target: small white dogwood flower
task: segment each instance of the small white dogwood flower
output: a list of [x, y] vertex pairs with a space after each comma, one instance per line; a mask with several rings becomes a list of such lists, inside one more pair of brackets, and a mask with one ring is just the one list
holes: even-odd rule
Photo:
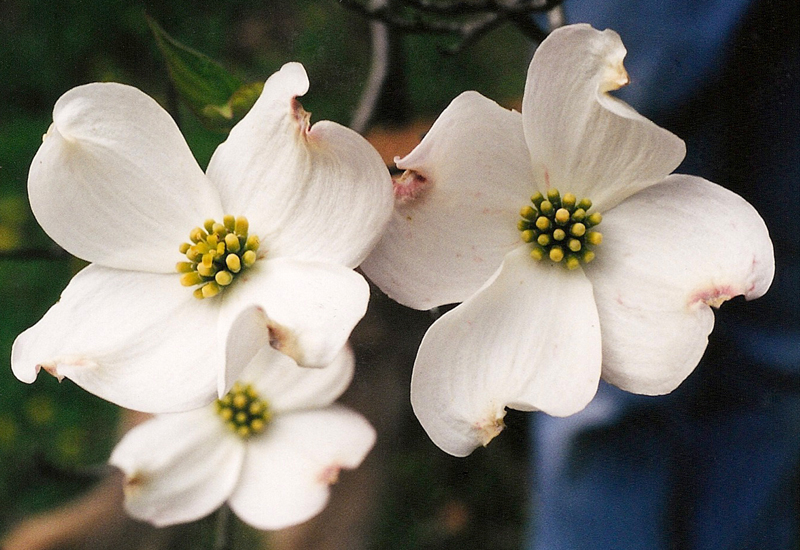
[[115, 83], [95, 83], [71, 89], [54, 105], [54, 120], [31, 166], [28, 185], [31, 208], [45, 232], [67, 251], [92, 263], [75, 276], [58, 301], [36, 325], [17, 337], [12, 354], [12, 370], [21, 381], [33, 383], [41, 367], [59, 378], [66, 377], [96, 395], [128, 408], [152, 412], [185, 410], [204, 405], [225, 392], [254, 354], [267, 342], [305, 366], [325, 366], [332, 361], [365, 311], [370, 291], [362, 276], [353, 271], [376, 243], [392, 212], [391, 179], [378, 153], [356, 132], [326, 120], [309, 127], [309, 116], [294, 98], [307, 92], [309, 81], [302, 65], [291, 62], [269, 78], [258, 101], [215, 152], [204, 175], [171, 117], [152, 99], [135, 88]]
[[622, 63], [625, 51], [618, 34], [576, 24], [556, 30], [538, 47], [529, 69], [521, 113], [506, 110], [475, 92], [462, 93], [441, 115], [418, 147], [396, 164], [407, 171], [395, 182], [396, 209], [385, 236], [361, 268], [378, 286], [399, 302], [420, 309], [464, 301], [437, 320], [425, 335], [415, 363], [410, 395], [415, 413], [432, 440], [445, 451], [462, 457], [501, 432], [506, 407], [565, 416], [580, 411], [594, 396], [600, 377], [628, 391], [646, 394], [669, 393], [697, 366], [714, 323], [712, 308], [739, 294], [751, 299], [766, 293], [774, 274], [773, 248], [762, 219], [746, 201], [726, 189], [697, 177], [670, 174], [685, 157], [685, 143], [607, 93], [629, 82]]
[[187, 412], [158, 415], [129, 431], [113, 451], [109, 462], [125, 473], [125, 508], [132, 516], [162, 526], [191, 521], [204, 517], [227, 502], [235, 514], [248, 524], [261, 529], [278, 529], [306, 521], [321, 511], [327, 503], [330, 485], [336, 481], [341, 468], [357, 468], [375, 443], [376, 432], [365, 418], [344, 407], [332, 404], [348, 386], [352, 377], [354, 364], [352, 352], [346, 347], [331, 365], [323, 369], [302, 369], [286, 356], [266, 346], [258, 353], [226, 396], [210, 406]]

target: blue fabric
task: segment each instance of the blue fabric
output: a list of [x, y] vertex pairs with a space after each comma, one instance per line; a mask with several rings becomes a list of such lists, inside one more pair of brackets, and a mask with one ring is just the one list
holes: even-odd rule
[[708, 80], [716, 75], [720, 68], [719, 61], [730, 42], [731, 34], [741, 22], [753, 0], [568, 0], [563, 4], [568, 23], [588, 22], [598, 29], [612, 28], [621, 35], [628, 51], [625, 63], [633, 82], [618, 95], [648, 116], [674, 108], [691, 98]]
[[[678, 171], [700, 175], [736, 190], [754, 204], [765, 219], [776, 247], [776, 278], [769, 293], [755, 302], [733, 301], [721, 307], [707, 353], [696, 371], [673, 394], [657, 397], [632, 395], [602, 382], [596, 399], [582, 412], [567, 419], [531, 414], [533, 469], [529, 550], [778, 550], [800, 548], [800, 250], [800, 39], [788, 32], [785, 48], [779, 41], [770, 45], [771, 22], [789, 16], [791, 2], [732, 0], [566, 0], [567, 22], [588, 22], [599, 28], [614, 28], [629, 50], [625, 63], [633, 83], [619, 94], [642, 113], [679, 133], [687, 142], [688, 158]], [[741, 53], [749, 47], [763, 49], [763, 58]], [[760, 16], [766, 11], [778, 19]], [[747, 40], [739, 35], [748, 28]]]

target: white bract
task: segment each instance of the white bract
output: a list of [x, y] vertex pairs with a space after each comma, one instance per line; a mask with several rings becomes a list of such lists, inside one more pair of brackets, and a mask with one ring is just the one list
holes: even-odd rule
[[455, 302], [464, 302], [438, 319], [425, 335], [414, 366], [410, 396], [415, 413], [432, 440], [445, 451], [460, 457], [487, 443], [502, 430], [505, 407], [564, 416], [580, 411], [594, 396], [600, 377], [626, 390], [644, 394], [670, 393], [699, 363], [715, 320], [711, 307], [740, 294], [751, 300], [767, 291], [774, 273], [773, 249], [763, 220], [746, 201], [724, 188], [695, 176], [669, 175], [685, 157], [685, 143], [607, 93], [629, 82], [622, 63], [625, 51], [617, 33], [575, 24], [555, 31], [538, 47], [529, 69], [521, 113], [506, 110], [475, 92], [462, 93], [441, 115], [418, 147], [396, 164], [407, 171], [395, 182], [396, 210], [384, 238], [362, 266], [365, 273], [392, 298], [418, 310]]
[[125, 473], [125, 508], [132, 516], [160, 526], [192, 521], [206, 516], [227, 502], [235, 514], [248, 524], [261, 529], [279, 529], [308, 520], [325, 508], [329, 495], [329, 485], [336, 481], [341, 468], [357, 468], [375, 443], [376, 434], [369, 422], [357, 413], [333, 403], [350, 384], [354, 365], [352, 352], [346, 347], [329, 367], [322, 369], [300, 369], [292, 360], [267, 346], [256, 354], [229, 395], [215, 404], [193, 411], [158, 415], [129, 431], [113, 451], [109, 462]]
[[66, 377], [96, 395], [123, 406], [148, 412], [170, 412], [199, 407], [224, 394], [256, 352], [267, 343], [295, 359], [300, 365], [321, 367], [332, 362], [365, 312], [370, 290], [362, 276], [352, 271], [375, 245], [392, 212], [391, 179], [378, 153], [357, 133], [327, 120], [309, 126], [309, 117], [294, 97], [306, 93], [309, 81], [302, 65], [291, 62], [269, 78], [258, 101], [215, 152], [204, 175], [171, 117], [152, 99], [135, 88], [115, 83], [95, 83], [71, 89], [54, 105], [54, 120], [31, 166], [28, 185], [32, 211], [47, 234], [70, 253], [92, 263], [73, 278], [60, 299], [36, 325], [17, 337], [12, 354], [12, 371], [21, 381], [33, 383], [41, 367], [60, 379]]

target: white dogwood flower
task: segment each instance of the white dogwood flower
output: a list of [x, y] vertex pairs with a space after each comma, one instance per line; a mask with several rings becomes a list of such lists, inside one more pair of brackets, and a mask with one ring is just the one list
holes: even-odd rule
[[575, 24], [555, 31], [538, 47], [528, 73], [521, 114], [504, 108], [474, 92], [463, 93], [443, 112], [419, 146], [396, 164], [407, 171], [395, 183], [396, 209], [385, 236], [361, 268], [388, 296], [417, 309], [464, 301], [432, 324], [421, 345], [412, 376], [411, 399], [416, 415], [434, 442], [447, 452], [463, 457], [501, 432], [506, 407], [565, 416], [580, 411], [594, 396], [600, 377], [630, 392], [659, 395], [673, 390], [698, 365], [714, 323], [713, 307], [735, 296], [759, 297], [770, 287], [774, 272], [774, 254], [765, 224], [752, 207], [739, 196], [699, 177], [671, 174], [685, 156], [685, 143], [607, 93], [629, 83], [622, 61], [626, 52], [617, 33]]
[[258, 101], [215, 152], [204, 175], [171, 117], [152, 99], [135, 88], [115, 83], [95, 83], [71, 89], [55, 103], [53, 123], [31, 165], [28, 186], [32, 211], [47, 234], [70, 253], [92, 263], [73, 278], [60, 299], [36, 325], [17, 337], [12, 354], [12, 370], [21, 381], [33, 383], [41, 367], [59, 378], [66, 377], [100, 397], [129, 408], [152, 412], [185, 410], [204, 405], [225, 392], [254, 354], [268, 342], [306, 367], [330, 364], [365, 311], [370, 291], [363, 277], [353, 271], [376, 243], [391, 214], [391, 179], [378, 153], [359, 134], [328, 120], [309, 126], [309, 117], [294, 97], [306, 93], [309, 81], [302, 65], [291, 62], [269, 78]]
[[347, 346], [331, 365], [323, 369], [302, 369], [286, 356], [267, 346], [258, 353], [226, 396], [209, 406], [193, 411], [158, 415], [130, 430], [113, 451], [109, 462], [125, 473], [125, 508], [132, 516], [160, 526], [192, 521], [208, 515], [226, 502], [239, 518], [258, 529], [278, 529], [306, 521], [320, 512], [327, 503], [331, 484], [336, 481], [340, 470], [358, 467], [375, 442], [376, 434], [369, 422], [359, 414], [333, 403], [349, 385], [355, 367], [352, 353]]

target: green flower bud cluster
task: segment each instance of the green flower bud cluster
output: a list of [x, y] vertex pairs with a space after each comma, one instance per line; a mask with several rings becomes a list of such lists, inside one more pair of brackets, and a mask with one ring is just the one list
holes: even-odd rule
[[232, 388], [223, 398], [216, 400], [215, 405], [217, 412], [231, 431], [245, 440], [255, 434], [261, 433], [270, 421], [272, 416], [267, 403], [259, 398], [251, 384], [243, 384], [237, 381]]
[[176, 266], [177, 271], [183, 274], [180, 280], [183, 286], [202, 285], [193, 292], [197, 299], [209, 298], [218, 294], [227, 286], [231, 284], [236, 275], [244, 269], [253, 265], [257, 258], [257, 252], [260, 243], [257, 235], [248, 235], [249, 224], [246, 218], [225, 215], [221, 224], [212, 219], [206, 220], [203, 228], [195, 227], [190, 233], [191, 243], [182, 243], [179, 250], [190, 261], [178, 262]]
[[557, 263], [563, 262], [566, 267], [571, 270], [576, 268], [582, 263], [590, 263], [596, 256], [591, 248], [602, 243], [602, 234], [591, 229], [602, 221], [601, 213], [588, 213], [593, 203], [585, 198], [579, 201], [573, 193], [566, 193], [562, 196], [557, 189], [549, 189], [546, 196], [538, 192], [531, 197], [532, 206], [524, 206], [520, 211], [521, 219], [518, 224], [522, 240], [533, 245], [530, 256], [539, 261], [546, 257]]

